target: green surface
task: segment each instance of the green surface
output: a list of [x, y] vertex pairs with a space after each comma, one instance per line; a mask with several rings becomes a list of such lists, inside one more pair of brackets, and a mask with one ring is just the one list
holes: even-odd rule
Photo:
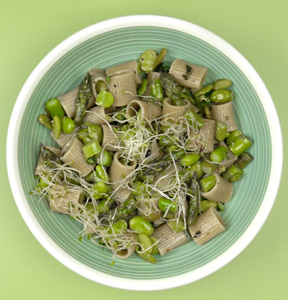
[[[2, 92], [0, 116], [2, 124], [1, 141], [3, 148], [1, 159], [1, 169], [6, 170], [4, 146], [6, 142], [6, 134], [10, 115], [20, 89], [33, 69], [46, 54], [61, 41], [75, 32], [87, 26], [105, 19], [130, 14], [159, 14], [183, 19], [204, 27], [221, 36], [239, 50], [251, 63], [264, 81], [271, 94], [279, 114], [284, 138], [284, 151], [287, 144], [287, 120], [285, 110], [288, 106], [285, 102], [284, 92], [288, 66], [286, 57], [288, 43], [284, 36], [288, 26], [285, 20], [288, 11], [286, 1], [274, 1], [270, 4], [259, 1], [194, 1], [170, 1], [163, 5], [154, 1], [146, 1], [144, 7], [142, 2], [123, 0], [121, 4], [116, 1], [103, 2], [88, 1], [81, 5], [75, 1], [52, 1], [48, 2], [38, 1], [11, 1], [7, 4], [0, 4], [0, 30], [2, 39], [0, 56], [2, 69], [1, 76]], [[172, 299], [180, 295], [202, 299], [244, 299], [284, 299], [288, 297], [288, 292], [286, 283], [288, 264], [288, 241], [286, 233], [287, 219], [283, 205], [285, 184], [287, 177], [286, 161], [284, 157], [284, 165], [282, 183], [273, 209], [267, 221], [258, 235], [242, 254], [221, 270], [198, 282], [168, 291], [141, 293], [124, 291], [106, 287], [87, 280], [67, 269], [46, 252], [29, 231], [17, 209], [10, 190], [6, 171], [1, 172], [2, 201], [1, 216], [1, 263], [0, 280], [1, 284], [0, 299], [72, 299], [102, 297], [122, 299], [143, 299], [148, 296], [152, 299]]]

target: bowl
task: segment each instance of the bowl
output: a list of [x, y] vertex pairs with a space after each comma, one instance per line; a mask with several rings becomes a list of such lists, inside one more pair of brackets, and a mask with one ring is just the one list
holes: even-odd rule
[[[63, 264], [75, 272], [89, 279], [102, 284], [118, 288], [134, 290], [157, 290], [176, 287], [196, 281], [218, 270], [238, 255], [253, 239], [264, 223], [273, 205], [280, 181], [282, 165], [282, 140], [279, 122], [273, 102], [262, 80], [246, 59], [228, 43], [218, 36], [196, 25], [177, 19], [161, 16], [138, 15], [111, 19], [85, 28], [65, 40], [50, 52], [38, 65], [27, 80], [18, 97], [10, 121], [7, 142], [7, 166], [11, 188], [18, 208], [28, 227], [44, 248]], [[113, 259], [111, 252], [95, 245], [86, 238], [79, 242], [80, 225], [68, 216], [54, 213], [49, 210], [47, 203], [29, 194], [35, 187], [34, 171], [39, 155], [38, 146], [40, 142], [46, 145], [56, 145], [50, 136], [49, 131], [38, 123], [37, 116], [43, 112], [44, 104], [47, 100], [62, 94], [76, 87], [89, 69], [95, 67], [106, 68], [119, 63], [138, 58], [143, 51], [149, 48], [160, 50], [163, 46], [168, 49], [166, 60], [171, 63], [177, 57], [209, 68], [205, 84], [220, 78], [230, 78], [233, 82], [232, 90], [235, 95], [233, 102], [238, 126], [254, 141], [250, 152], [254, 157], [254, 162], [247, 166], [243, 179], [234, 184], [234, 194], [232, 199], [225, 207], [222, 217], [227, 227], [226, 231], [202, 247], [190, 240], [162, 257], [158, 257], [155, 265], [148, 264], [135, 255], [126, 260], [116, 259], [116, 263], [111, 266]]]

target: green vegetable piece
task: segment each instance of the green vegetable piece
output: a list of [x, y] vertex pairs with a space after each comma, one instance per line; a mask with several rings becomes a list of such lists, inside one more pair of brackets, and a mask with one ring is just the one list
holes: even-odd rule
[[46, 182], [41, 176], [39, 182], [37, 186], [38, 187], [41, 189], [43, 189], [49, 186], [49, 183], [48, 185], [47, 181], [51, 182], [51, 177], [49, 177], [45, 180], [47, 180]]
[[83, 141], [84, 145], [85, 144], [89, 143], [93, 141], [94, 140], [89, 137], [90, 136], [85, 136], [82, 141]]
[[39, 123], [40, 123], [49, 129], [52, 130], [53, 126], [52, 128], [51, 120], [52, 121], [50, 117], [49, 116], [45, 114], [42, 114], [38, 116], [38, 119]]
[[134, 217], [130, 219], [129, 224], [130, 228], [139, 234], [143, 233], [149, 236], [153, 234], [154, 230], [153, 226], [146, 220], [139, 216], [134, 216]]
[[46, 107], [49, 112], [51, 117], [54, 118], [54, 116], [63, 117], [65, 114], [65, 112], [59, 100], [55, 98], [48, 100], [46, 104]]
[[167, 95], [172, 101], [175, 106], [181, 106], [185, 104], [185, 103], [181, 97], [182, 92], [182, 88], [175, 80], [170, 74], [162, 72], [160, 78], [161, 85], [165, 91]]
[[232, 92], [228, 90], [224, 89], [221, 89], [213, 91], [210, 97], [210, 100], [217, 103], [225, 103], [231, 100], [232, 100]]
[[171, 139], [174, 137], [160, 136], [159, 141], [159, 146], [164, 147], [170, 147], [174, 145], [174, 141]]
[[202, 96], [200, 95], [204, 95], [211, 92], [213, 89], [213, 84], [208, 84], [210, 85], [207, 85], [202, 88], [196, 92], [195, 92], [194, 96], [197, 97]]
[[211, 163], [205, 160], [205, 161], [202, 162], [201, 168], [204, 173], [208, 175], [212, 174], [217, 170], [218, 166], [217, 164], [213, 163]]
[[99, 144], [101, 144], [103, 140], [103, 132], [101, 126], [97, 124], [89, 124], [87, 128], [88, 132], [89, 138], [93, 140], [97, 140]]
[[74, 123], [73, 119], [67, 117], [63, 117], [62, 120], [62, 131], [67, 134], [68, 134], [72, 133], [75, 129], [75, 121]]
[[138, 89], [137, 94], [141, 96], [144, 94], [147, 88], [148, 83], [148, 79], [143, 79], [143, 80], [139, 88]]
[[227, 152], [228, 154], [228, 149], [224, 146], [220, 146], [218, 147], [210, 154], [210, 158], [212, 162], [216, 162], [219, 163], [226, 158]]
[[236, 130], [231, 132], [230, 133], [226, 140], [226, 144], [229, 145], [233, 142], [235, 141], [238, 136], [242, 135], [242, 132], [240, 130]]
[[202, 162], [199, 162], [198, 160], [198, 162], [191, 166], [192, 167], [188, 166], [190, 167], [184, 169], [184, 175], [188, 176], [189, 178], [193, 178], [195, 175], [195, 173], [198, 179], [199, 179], [203, 176], [204, 172], [202, 170]]
[[113, 105], [114, 101], [114, 97], [113, 94], [105, 90], [102, 90], [97, 96], [96, 100], [96, 104], [103, 107], [103, 108], [107, 108]]
[[156, 237], [152, 236], [150, 236], [150, 241], [151, 241], [153, 246], [152, 248], [151, 255], [155, 255], [158, 254], [158, 241]]
[[97, 165], [96, 168], [97, 176], [102, 180], [106, 182], [110, 182], [110, 178], [104, 167], [100, 165]]
[[211, 119], [211, 112], [209, 107], [210, 107], [212, 106], [205, 105], [204, 108], [204, 112], [207, 118], [210, 119]]
[[84, 128], [80, 130], [77, 135], [79, 140], [83, 142], [83, 138], [88, 136], [88, 128]]
[[155, 257], [150, 254], [140, 253], [137, 252], [138, 256], [144, 260], [144, 261], [154, 264], [156, 263], [156, 261]]
[[252, 145], [251, 141], [245, 136], [243, 135], [239, 135], [229, 146], [229, 148], [234, 155], [237, 156], [241, 155], [243, 153], [251, 147]]
[[82, 150], [86, 159], [91, 157], [101, 152], [102, 150], [102, 149], [98, 141], [96, 140], [94, 140], [86, 144], [82, 147]]
[[235, 182], [241, 179], [244, 172], [244, 171], [238, 168], [237, 166], [233, 165], [232, 166], [223, 173], [222, 172], [222, 177], [228, 181], [231, 182]]
[[213, 88], [214, 90], [225, 89], [229, 88], [232, 84], [232, 81], [228, 79], [222, 79], [215, 81], [213, 85]]
[[193, 126], [195, 129], [200, 128], [202, 128], [204, 124], [204, 122], [200, 115], [198, 115], [193, 109], [189, 109], [184, 115], [184, 117], [188, 120], [189, 124]]
[[201, 188], [203, 192], [207, 192], [209, 191], [215, 186], [216, 182], [216, 178], [214, 174], [213, 174], [211, 175], [210, 175], [206, 177], [201, 179], [200, 182]]
[[252, 163], [253, 157], [253, 156], [246, 152], [245, 152], [241, 154], [238, 159], [235, 163], [235, 166], [239, 168], [240, 169], [244, 169], [251, 161]]
[[102, 194], [107, 192], [108, 189], [106, 184], [104, 182], [100, 181], [96, 183], [93, 186], [93, 188], [96, 192], [101, 193], [102, 193]]
[[168, 223], [172, 229], [173, 231], [177, 233], [182, 231], [186, 229], [186, 227], [184, 225], [184, 221], [181, 219], [177, 220], [172, 220], [168, 221]]
[[151, 254], [152, 250], [152, 242], [149, 237], [148, 235], [141, 233], [139, 234], [138, 235], [138, 240], [140, 244], [142, 249], [140, 250], [147, 254]]
[[113, 225], [108, 228], [107, 232], [110, 234], [123, 234], [127, 229], [128, 225], [126, 221], [124, 220], [120, 220], [116, 222]]
[[96, 91], [98, 95], [101, 91], [107, 91], [108, 87], [107, 89], [107, 85], [104, 81], [100, 80], [98, 82], [97, 80], [96, 87]]
[[61, 120], [59, 116], [54, 116], [53, 118], [52, 129], [53, 137], [54, 135], [55, 139], [59, 139], [61, 132]]
[[160, 79], [155, 79], [151, 85], [150, 87], [151, 93], [152, 96], [158, 100], [162, 100], [163, 98], [163, 88], [162, 88]]
[[216, 125], [215, 138], [219, 141], [223, 141], [226, 137], [228, 131], [228, 127], [227, 124], [224, 123], [220, 121], [216, 121]]
[[103, 150], [102, 151], [102, 152], [96, 155], [97, 163], [103, 166], [104, 167], [110, 167], [112, 163], [112, 156], [110, 152], [105, 149]]
[[102, 199], [99, 203], [98, 206], [97, 210], [98, 208], [99, 213], [103, 213], [107, 212], [115, 201], [113, 198], [109, 198], [107, 199], [106, 198]]
[[148, 49], [139, 57], [138, 61], [140, 62], [140, 66], [141, 70], [142, 71], [147, 73], [153, 71], [154, 67], [154, 64], [156, 60], [157, 56], [156, 50]]
[[176, 214], [178, 210], [178, 208], [176, 204], [176, 203], [173, 202], [169, 199], [167, 199], [163, 197], [161, 197], [158, 202], [158, 204], [160, 211], [165, 212], [168, 210], [169, 210], [173, 213]]
[[190, 166], [194, 164], [199, 161], [200, 157], [201, 157], [200, 154], [197, 154], [191, 153], [185, 156], [181, 159], [180, 164], [185, 167], [186, 166]]
[[91, 77], [88, 73], [80, 84], [79, 89], [76, 100], [76, 112], [74, 117], [74, 121], [76, 125], [81, 125], [83, 122], [84, 118], [84, 114], [86, 110], [88, 101], [92, 96], [91, 81]]
[[206, 200], [202, 200], [200, 203], [200, 207], [201, 213], [205, 212], [207, 210], [212, 207], [216, 208], [217, 210], [218, 206], [218, 203], [213, 201]]
[[166, 48], [162, 48], [160, 52], [156, 58], [155, 62], [154, 63], [153, 69], [154, 71], [161, 62], [162, 64], [162, 62], [164, 59], [166, 55], [167, 51], [167, 49]]

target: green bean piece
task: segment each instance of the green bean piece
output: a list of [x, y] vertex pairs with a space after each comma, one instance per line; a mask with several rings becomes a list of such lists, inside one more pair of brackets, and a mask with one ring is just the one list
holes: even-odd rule
[[220, 146], [218, 147], [210, 154], [210, 158], [212, 162], [216, 162], [219, 163], [226, 158], [228, 151], [228, 149], [224, 146]]
[[74, 123], [73, 119], [69, 118], [64, 116], [62, 119], [62, 123], [61, 121], [62, 127], [62, 131], [67, 134], [68, 134], [72, 133], [75, 129], [75, 121]]
[[198, 115], [193, 109], [189, 109], [184, 115], [184, 116], [188, 121], [188, 123], [196, 129], [198, 128], [202, 128], [204, 124], [204, 122], [200, 115]]
[[98, 82], [97, 80], [96, 86], [96, 90], [97, 94], [101, 92], [102, 91], [107, 91], [108, 87], [107, 89], [107, 85], [104, 81], [100, 80]]
[[191, 166], [197, 162], [198, 162], [201, 156], [199, 155], [201, 154], [197, 154], [191, 153], [189, 154], [188, 154], [181, 159], [180, 164], [185, 167], [187, 166]]
[[46, 107], [49, 112], [51, 117], [54, 118], [54, 116], [63, 117], [65, 114], [65, 112], [59, 100], [55, 98], [48, 100], [46, 104]]
[[102, 150], [102, 149], [98, 141], [96, 140], [94, 140], [84, 145], [82, 148], [83, 153], [86, 159], [91, 157], [101, 152]]
[[235, 166], [239, 168], [240, 169], [244, 169], [251, 161], [252, 163], [253, 158], [254, 157], [250, 154], [246, 152], [245, 152], [241, 154], [238, 159], [235, 163]]
[[218, 203], [213, 201], [206, 200], [202, 200], [200, 203], [200, 209], [201, 213], [205, 212], [207, 210], [212, 207], [214, 207], [216, 210], [218, 207]]
[[88, 101], [92, 97], [91, 82], [91, 77], [88, 73], [80, 84], [79, 89], [76, 100], [76, 112], [74, 117], [74, 121], [76, 125], [81, 125], [83, 122], [84, 118], [84, 114], [86, 110]]
[[200, 182], [201, 188], [203, 192], [207, 192], [209, 191], [215, 186], [216, 182], [216, 178], [214, 174], [210, 175], [201, 179]]
[[154, 264], [156, 263], [156, 261], [155, 257], [150, 254], [140, 253], [137, 252], [138, 256], [144, 260], [144, 261]]
[[198, 217], [199, 209], [199, 203], [200, 193], [198, 184], [196, 180], [194, 178], [191, 183], [191, 186], [188, 192], [191, 194], [188, 199], [188, 205], [187, 224], [190, 225], [194, 225], [196, 222]]
[[165, 212], [168, 210], [169, 210], [174, 214], [176, 214], [178, 210], [178, 208], [175, 202], [173, 202], [169, 199], [162, 197], [158, 200], [158, 206], [160, 210], [160, 211]]
[[110, 182], [110, 178], [104, 167], [100, 165], [97, 165], [96, 167], [96, 171], [99, 178], [104, 181], [106, 182]]
[[59, 139], [61, 132], [61, 121], [60, 117], [55, 115], [53, 118], [52, 129], [53, 137], [54, 135], [55, 139]]
[[138, 60], [140, 63], [140, 67], [141, 71], [148, 73], [148, 72], [152, 72], [154, 69], [154, 64], [156, 60], [157, 56], [157, 55], [156, 51], [152, 49], [148, 49], [140, 56]]
[[150, 238], [150, 242], [151, 241], [153, 246], [152, 247], [151, 255], [155, 255], [159, 253], [158, 250], [158, 241], [156, 237], [152, 236], [148, 237]]
[[217, 170], [218, 166], [217, 164], [209, 162], [209, 161], [204, 160], [202, 163], [201, 168], [204, 173], [208, 175], [212, 174]]
[[186, 229], [185, 224], [184, 226], [184, 221], [181, 219], [177, 220], [169, 220], [168, 223], [174, 232], [178, 233]]
[[235, 182], [241, 179], [244, 172], [244, 171], [238, 168], [237, 166], [233, 165], [231, 167], [224, 172], [222, 173], [222, 177], [228, 181], [231, 182]]
[[38, 116], [38, 122], [40, 123], [49, 129], [52, 130], [53, 126], [52, 128], [51, 120], [52, 121], [50, 117], [49, 116], [45, 114], [42, 114]]
[[103, 140], [103, 134], [101, 126], [97, 124], [89, 124], [87, 128], [90, 139], [97, 140], [99, 144], [101, 144]]
[[210, 97], [210, 99], [212, 102], [219, 103], [225, 103], [231, 100], [232, 98], [232, 92], [228, 90], [224, 89], [221, 89], [213, 91]]
[[242, 133], [240, 130], [236, 130], [229, 133], [231, 134], [227, 137], [226, 142], [226, 144], [229, 145], [233, 142], [234, 142], [237, 137], [243, 134]]
[[103, 150], [102, 151], [102, 152], [96, 155], [96, 159], [98, 164], [102, 165], [104, 167], [110, 167], [112, 163], [112, 154], [108, 151], [105, 149]]
[[219, 141], [223, 141], [226, 137], [228, 131], [228, 127], [225, 123], [220, 121], [216, 121], [216, 123], [215, 138]]
[[152, 252], [152, 242], [149, 237], [148, 235], [141, 233], [139, 234], [138, 235], [138, 240], [140, 244], [142, 249], [140, 250], [147, 254], [151, 254]]
[[155, 79], [151, 85], [150, 88], [152, 97], [156, 98], [156, 100], [163, 100], [163, 89], [161, 85], [161, 80], [159, 79]]
[[134, 217], [130, 219], [129, 224], [130, 228], [139, 234], [143, 233], [149, 236], [153, 234], [154, 230], [153, 225], [152, 227], [151, 223], [139, 216], [134, 216]]
[[96, 100], [96, 104], [99, 106], [104, 107], [102, 108], [107, 108], [113, 105], [114, 101], [114, 97], [113, 94], [105, 90], [102, 90], [97, 96]]
[[213, 88], [213, 84], [209, 84], [205, 86], [201, 88], [201, 89], [194, 93], [194, 97], [198, 97], [202, 95], [209, 94], [212, 92]]
[[216, 81], [215, 81], [213, 85], [213, 88], [214, 90], [225, 89], [229, 88], [232, 84], [232, 81], [228, 79], [220, 79]]
[[175, 80], [170, 74], [162, 72], [160, 78], [161, 86], [164, 88], [167, 95], [171, 100], [175, 106], [181, 106], [185, 104], [185, 103], [181, 97], [182, 89], [182, 88]]
[[137, 94], [141, 96], [144, 94], [147, 88], [148, 83], [148, 79], [146, 78], [142, 80], [142, 82], [137, 91]]
[[159, 64], [161, 64], [165, 57], [167, 52], [167, 49], [166, 48], [162, 48], [160, 52], [156, 58], [154, 63], [153, 70], [155, 70]]
[[251, 147], [252, 145], [251, 141], [245, 136], [243, 135], [239, 135], [229, 146], [229, 148], [234, 155], [237, 156], [241, 155], [243, 153]]
[[112, 198], [106, 198], [102, 199], [99, 203], [98, 206], [97, 210], [98, 208], [99, 213], [103, 213], [107, 212], [114, 203], [116, 201]]

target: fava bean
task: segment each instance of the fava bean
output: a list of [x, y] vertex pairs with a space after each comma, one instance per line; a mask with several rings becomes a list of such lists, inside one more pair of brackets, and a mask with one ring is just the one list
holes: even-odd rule
[[114, 101], [114, 97], [113, 94], [105, 90], [102, 90], [97, 96], [96, 101], [96, 103], [98, 106], [102, 106], [103, 108], [107, 108], [113, 105]]
[[142, 249], [140, 250], [147, 254], [151, 254], [152, 250], [152, 242], [149, 237], [148, 235], [141, 233], [139, 234], [138, 235], [138, 240], [140, 244]]
[[131, 229], [132, 229], [139, 234], [143, 233], [149, 236], [153, 234], [154, 230], [153, 226], [146, 220], [139, 216], [134, 216], [136, 217], [131, 218], [129, 222], [129, 225]]
[[218, 166], [217, 164], [211, 163], [205, 160], [205, 161], [202, 162], [201, 168], [204, 173], [208, 175], [212, 174], [217, 170]]
[[53, 118], [52, 129], [53, 136], [57, 139], [59, 139], [61, 132], [61, 121], [60, 117], [55, 115]]
[[101, 145], [103, 138], [103, 134], [101, 126], [97, 124], [89, 124], [87, 128], [89, 137], [93, 140], [97, 140]]
[[63, 117], [65, 114], [65, 112], [59, 100], [55, 98], [47, 101], [46, 106], [46, 107], [49, 112], [51, 117], [54, 118], [54, 116]]
[[75, 123], [73, 119], [69, 118], [64, 116], [62, 119], [62, 131], [67, 134], [68, 134], [72, 133], [75, 129]]
[[172, 213], [176, 214], [178, 210], [176, 203], [173, 202], [169, 199], [163, 198], [165, 197], [161, 197], [158, 201], [158, 204], [160, 211], [165, 212], [169, 209]]
[[231, 100], [232, 99], [232, 95], [231, 91], [223, 89], [221, 89], [213, 91], [210, 97], [210, 100], [217, 103], [225, 103]]
[[201, 188], [203, 192], [207, 192], [211, 190], [215, 185], [216, 183], [216, 179], [215, 175], [211, 174], [213, 175], [210, 175], [201, 179], [200, 182]]
[[140, 62], [140, 66], [141, 70], [142, 71], [147, 73], [153, 71], [154, 67], [154, 64], [156, 60], [157, 56], [157, 54], [155, 50], [149, 49], [142, 54], [138, 60]]
[[108, 228], [107, 232], [110, 234], [120, 234], [124, 233], [127, 229], [128, 226], [126, 221], [124, 220], [120, 220], [116, 222], [113, 225]]
[[181, 159], [180, 164], [185, 167], [186, 166], [190, 166], [196, 163], [200, 158], [201, 157], [200, 154], [197, 154], [191, 153], [185, 156]]
[[156, 237], [152, 236], [150, 236], [150, 240], [151, 240], [153, 246], [152, 248], [151, 255], [154, 255], [158, 254], [158, 241]]
[[51, 120], [52, 121], [50, 117], [49, 116], [45, 114], [42, 114], [38, 116], [38, 119], [39, 123], [40, 123], [49, 129], [52, 130], [53, 126], [52, 128]]
[[216, 81], [215, 81], [213, 85], [213, 88], [214, 90], [225, 89], [229, 88], [232, 84], [232, 81], [228, 79], [220, 79]]
[[227, 124], [224, 123], [220, 121], [216, 121], [216, 123], [215, 138], [219, 141], [223, 141], [226, 137], [228, 129], [228, 128]]
[[184, 115], [184, 117], [188, 120], [189, 124], [193, 126], [195, 128], [202, 128], [204, 124], [204, 122], [200, 115], [198, 115], [193, 109], [189, 109]]
[[168, 223], [172, 229], [173, 231], [177, 233], [182, 231], [186, 229], [185, 224], [184, 226], [184, 221], [181, 219], [177, 220], [172, 220], [168, 221]]
[[97, 163], [105, 167], [110, 167], [112, 163], [112, 156], [110, 152], [105, 149], [100, 152], [102, 153], [97, 154], [96, 159], [97, 159]]
[[99, 202], [97, 210], [100, 212], [98, 213], [103, 213], [107, 212], [115, 201], [113, 198], [105, 198], [103, 199]]
[[97, 165], [96, 167], [97, 177], [98, 175], [100, 179], [106, 182], [110, 182], [110, 178], [104, 167], [100, 165]]

